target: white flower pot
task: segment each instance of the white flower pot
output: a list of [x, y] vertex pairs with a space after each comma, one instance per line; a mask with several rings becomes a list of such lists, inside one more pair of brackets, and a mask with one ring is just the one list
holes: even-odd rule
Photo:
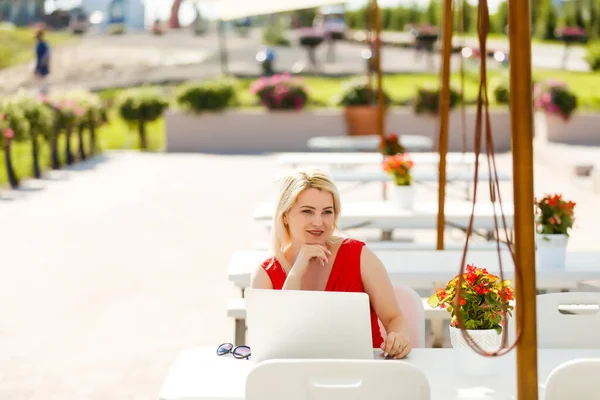
[[[488, 376], [496, 373], [497, 358], [480, 355], [473, 349], [469, 346], [460, 329], [449, 326], [451, 343], [453, 348], [454, 355], [456, 358], [456, 365], [460, 365], [459, 371], [464, 375], [473, 376]], [[502, 340], [502, 335], [497, 333], [495, 329], [488, 329], [486, 330], [468, 330], [467, 332], [471, 338], [475, 341], [481, 349], [487, 352], [494, 352], [501, 348]]]
[[394, 189], [394, 200], [399, 207], [405, 209], [413, 209], [415, 197], [414, 185], [405, 186], [393, 185]]
[[564, 269], [566, 261], [566, 251], [568, 243], [568, 236], [565, 234], [538, 234], [536, 236], [536, 268], [541, 269]]

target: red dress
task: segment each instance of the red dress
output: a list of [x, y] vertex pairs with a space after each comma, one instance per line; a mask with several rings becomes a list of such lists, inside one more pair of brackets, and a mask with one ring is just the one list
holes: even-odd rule
[[[360, 263], [362, 248], [366, 243], [353, 239], [345, 239], [339, 248], [324, 291], [347, 292], [364, 292], [361, 274]], [[261, 264], [261, 265], [270, 278], [274, 289], [281, 290], [285, 282], [287, 275], [285, 271], [276, 259], [270, 258]], [[379, 348], [383, 341], [379, 327], [378, 317], [371, 306], [370, 314], [373, 348]]]

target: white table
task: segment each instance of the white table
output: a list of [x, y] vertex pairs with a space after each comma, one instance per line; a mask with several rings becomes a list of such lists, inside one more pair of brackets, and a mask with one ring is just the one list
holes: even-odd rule
[[[159, 400], [243, 400], [245, 395], [245, 379], [254, 365], [253, 361], [235, 359], [231, 356], [216, 356], [216, 348], [193, 348], [180, 353], [171, 368], [159, 394]], [[456, 365], [453, 349], [414, 349], [405, 360], [382, 360], [382, 362], [408, 362], [423, 371], [429, 380], [432, 400], [507, 400], [516, 398], [516, 352], [512, 350], [509, 354], [494, 359], [497, 373], [491, 376], [475, 378], [461, 375], [460, 367]], [[538, 383], [540, 399], [543, 399], [546, 380], [552, 370], [564, 362], [579, 358], [600, 358], [600, 350], [544, 349], [538, 351]], [[376, 351], [376, 358], [381, 358], [381, 351]]]
[[[382, 154], [373, 152], [369, 153], [362, 153], [358, 152], [350, 153], [322, 153], [318, 152], [308, 153], [283, 153], [278, 158], [280, 164], [295, 167], [307, 165], [319, 166], [323, 165], [333, 167], [352, 167], [374, 165], [380, 166], [384, 159]], [[447, 153], [446, 161], [448, 165], [473, 166], [475, 163], [475, 153]], [[416, 165], [425, 165], [423, 164], [436, 165], [439, 163], [439, 153], [416, 153], [410, 155]], [[480, 154], [480, 163], [485, 164], [486, 155]]]
[[[423, 251], [402, 250], [404, 251], [376, 250], [374, 252], [383, 263], [392, 281], [420, 289], [432, 289], [436, 282], [447, 282], [458, 273], [463, 250]], [[539, 289], [563, 289], [576, 287], [578, 282], [589, 280], [600, 279], [600, 252], [577, 252], [568, 251], [565, 269], [545, 269], [543, 265], [536, 266], [536, 284]], [[247, 251], [233, 254], [228, 269], [228, 279], [238, 287], [243, 289], [249, 286], [251, 274], [259, 264], [270, 256], [269, 251]], [[487, 268], [490, 273], [499, 274], [499, 263], [497, 250], [469, 250], [465, 263]], [[506, 279], [514, 280], [514, 264], [508, 251], [502, 251], [502, 264]]]
[[[316, 150], [339, 151], [377, 151], [380, 141], [380, 135], [364, 135], [362, 136], [332, 136], [314, 137], [308, 140], [307, 144], [310, 149]], [[433, 140], [427, 136], [417, 135], [401, 135], [398, 140], [406, 150], [410, 152], [419, 152], [417, 151], [430, 152], [433, 148]]]
[[[339, 221], [340, 228], [344, 230], [356, 228], [374, 228], [389, 231], [396, 229], [437, 229], [438, 202], [416, 202], [412, 211], [398, 207], [394, 201], [377, 201], [375, 202], [348, 202], [342, 204], [342, 211]], [[465, 202], [447, 202], [445, 208], [445, 217], [447, 228], [455, 228], [464, 229], [468, 226], [472, 210], [472, 204]], [[493, 232], [495, 228], [494, 207], [493, 203], [476, 203], [473, 228]], [[275, 206], [272, 202], [265, 202], [258, 205], [254, 213], [254, 219], [267, 225], [272, 224], [272, 216]], [[512, 203], [503, 203], [503, 209], [506, 217], [507, 229], [512, 229], [514, 212]], [[495, 209], [500, 222], [500, 206], [496, 204]]]
[[[382, 170], [378, 171], [331, 171], [330, 174], [332, 179], [336, 182], [361, 182], [365, 183], [378, 182], [392, 182], [391, 175]], [[414, 181], [431, 182], [439, 182], [439, 174], [437, 170], [421, 168], [420, 169], [416, 168], [411, 174]], [[474, 179], [474, 170], [464, 170], [462, 171], [447, 171], [446, 178], [448, 182], [472, 182]], [[480, 170], [478, 173], [478, 179], [480, 184], [486, 184], [489, 180], [489, 172]], [[506, 173], [498, 172], [498, 181], [508, 181], [512, 179], [512, 176]]]

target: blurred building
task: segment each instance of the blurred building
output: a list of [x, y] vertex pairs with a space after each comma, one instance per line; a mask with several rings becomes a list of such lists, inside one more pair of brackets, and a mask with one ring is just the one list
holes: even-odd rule
[[131, 31], [140, 30], [145, 28], [145, 9], [143, 0], [81, 0], [81, 7], [90, 15], [99, 12], [102, 16], [103, 23], [108, 25], [115, 24], [122, 24], [127, 31]]
[[37, 23], [42, 21], [45, 15], [44, 6], [45, 0], [0, 0], [0, 21], [11, 22], [19, 26], [25, 26]]

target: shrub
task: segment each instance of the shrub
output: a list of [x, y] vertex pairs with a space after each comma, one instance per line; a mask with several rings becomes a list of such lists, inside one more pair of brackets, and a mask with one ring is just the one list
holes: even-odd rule
[[587, 51], [586, 60], [589, 65], [591, 70], [596, 71], [600, 70], [600, 41], [595, 41], [589, 43], [587, 47]]
[[251, 93], [257, 96], [262, 104], [270, 110], [284, 109], [292, 109], [299, 110], [304, 107], [308, 99], [308, 93], [306, 88], [302, 82], [297, 79], [293, 79], [289, 74], [281, 74], [268, 77], [263, 77], [254, 82], [250, 88]]
[[[418, 114], [424, 113], [437, 114], [439, 110], [440, 89], [436, 87], [426, 86], [422, 86], [417, 89], [417, 93], [414, 105], [415, 112]], [[454, 88], [450, 88], [450, 109], [454, 108], [459, 102], [461, 98], [461, 94], [460, 91]]]
[[221, 80], [217, 81], [197, 82], [184, 85], [178, 89], [176, 96], [177, 103], [187, 111], [198, 113], [205, 111], [220, 111], [226, 108], [235, 98], [235, 82], [232, 80]]
[[148, 148], [146, 137], [145, 123], [154, 121], [160, 118], [168, 107], [168, 102], [162, 98], [165, 96], [157, 88], [147, 87], [142, 87], [126, 90], [120, 95], [118, 103], [120, 116], [126, 121], [132, 124], [137, 124], [140, 143], [140, 147], [145, 150]]
[[577, 107], [577, 96], [569, 89], [568, 89], [565, 83], [552, 80], [542, 83], [536, 84], [534, 90], [534, 104], [535, 108], [542, 109], [547, 113], [557, 115], [565, 120], [569, 119]]
[[496, 77], [490, 82], [490, 86], [492, 90], [495, 102], [498, 104], [509, 104], [510, 100], [510, 89], [508, 80], [504, 78]]
[[[336, 103], [341, 106], [378, 105], [378, 94], [375, 85], [369, 86], [367, 79], [363, 78], [352, 80], [344, 83], [342, 91], [337, 100]], [[392, 102], [385, 90], [384, 91], [384, 104], [388, 105]]]

